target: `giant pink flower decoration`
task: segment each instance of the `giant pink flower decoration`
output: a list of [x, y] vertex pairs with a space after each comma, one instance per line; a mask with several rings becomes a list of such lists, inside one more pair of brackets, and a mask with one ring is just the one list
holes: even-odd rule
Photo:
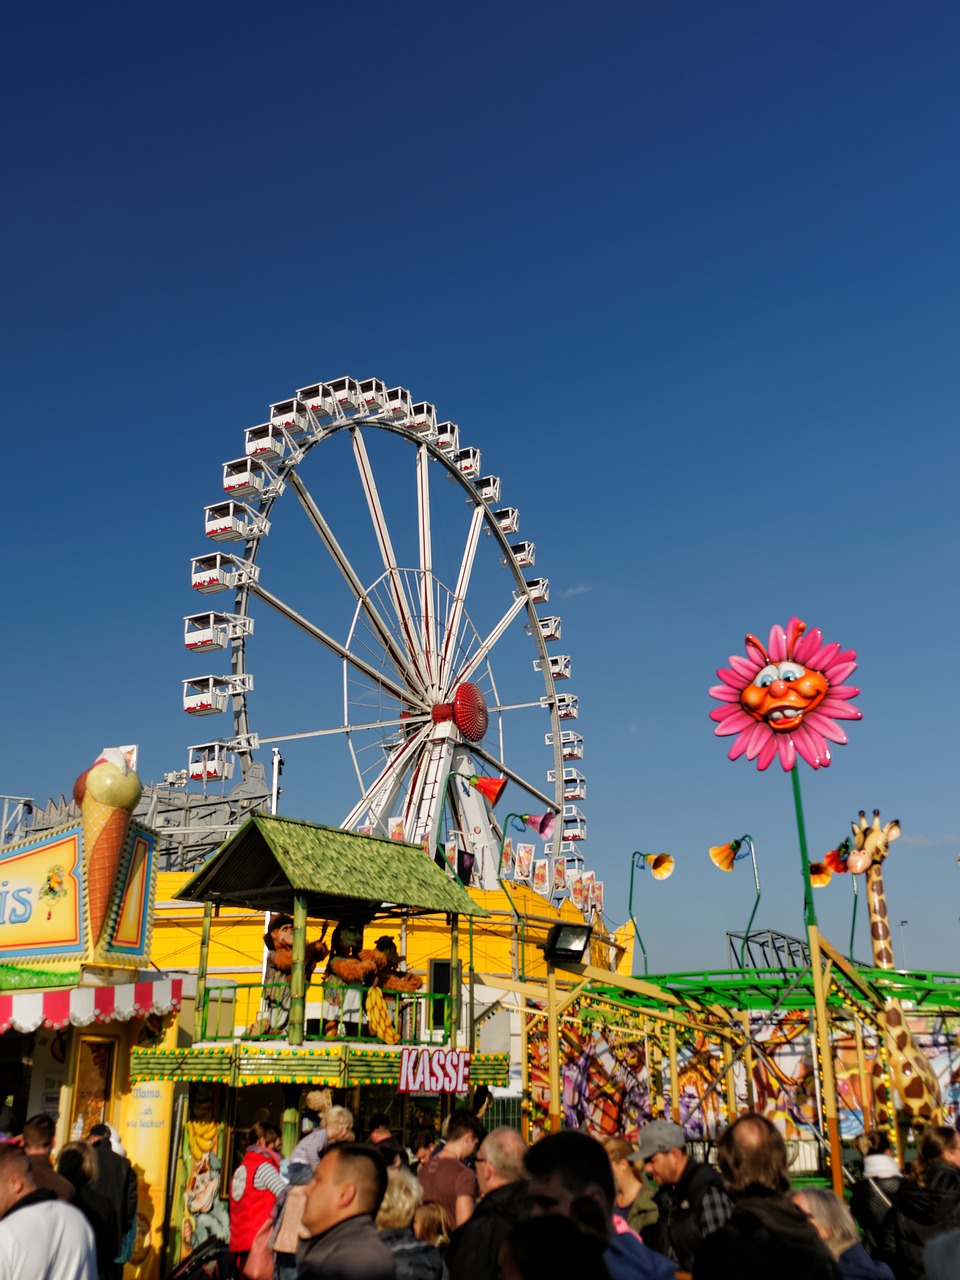
[[722, 683], [709, 689], [712, 697], [724, 704], [710, 712], [718, 736], [738, 735], [728, 754], [731, 761], [744, 754], [764, 771], [778, 755], [784, 771], [794, 769], [797, 753], [814, 768], [829, 766], [832, 757], [826, 740], [845, 745], [847, 736], [836, 720], [859, 720], [862, 713], [849, 702], [860, 693], [859, 688], [841, 683], [857, 668], [855, 651], [841, 651], [839, 643], [825, 644], [819, 628], [808, 630], [800, 618], [792, 617], [785, 631], [778, 625], [772, 627], [766, 649], [756, 637], [748, 633], [745, 642], [746, 657], [730, 655], [730, 667], [717, 670]]

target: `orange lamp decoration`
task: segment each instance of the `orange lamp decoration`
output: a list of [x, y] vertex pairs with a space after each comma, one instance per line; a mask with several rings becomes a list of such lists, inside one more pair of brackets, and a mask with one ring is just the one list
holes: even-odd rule
[[640, 933], [634, 910], [635, 871], [637, 867], [648, 869], [655, 880], [661, 881], [670, 877], [675, 869], [675, 858], [665, 851], [659, 854], [645, 854], [638, 850], [632, 853], [628, 907], [630, 919], [633, 925], [635, 936], [643, 957], [644, 974], [648, 974], [648, 957], [646, 948]]
[[[733, 871], [735, 862], [751, 857], [756, 891], [754, 905], [743, 938], [740, 955], [740, 965], [743, 970], [746, 945], [748, 943], [750, 931], [761, 899], [761, 889], [755, 848], [752, 836], [748, 833], [723, 845], [710, 847], [709, 854], [711, 861], [721, 870], [728, 873]], [[744, 844], [749, 847], [743, 849]]]
[[507, 784], [507, 779], [504, 777], [496, 778], [477, 775], [471, 775], [468, 780], [469, 785], [480, 793], [486, 800], [491, 807], [495, 806], [499, 800]]
[[671, 876], [675, 868], [675, 859], [669, 853], [662, 853], [655, 855], [644, 855], [644, 860], [649, 868], [655, 880], [665, 880]]

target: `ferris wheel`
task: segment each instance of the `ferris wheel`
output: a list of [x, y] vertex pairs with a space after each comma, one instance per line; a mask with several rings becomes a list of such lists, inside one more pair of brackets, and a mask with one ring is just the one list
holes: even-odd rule
[[501, 479], [482, 472], [479, 449], [461, 446], [458, 425], [439, 421], [433, 404], [413, 401], [407, 389], [346, 377], [301, 388], [292, 398], [271, 405], [269, 420], [245, 430], [244, 454], [222, 466], [225, 498], [205, 508], [205, 532], [216, 548], [192, 559], [191, 584], [199, 594], [232, 594], [232, 611], [196, 613], [184, 619], [185, 645], [194, 653], [229, 653], [229, 672], [184, 680], [183, 709], [194, 716], [232, 715], [232, 733], [190, 748], [188, 776], [202, 787], [256, 767], [254, 752], [284, 742], [291, 758], [339, 739], [338, 763], [314, 754], [324, 822], [442, 850], [464, 878], [483, 888], [496, 888], [503, 831], [476, 779], [504, 777], [513, 788], [505, 811], [553, 810], [558, 816], [554, 841], [547, 848], [547, 896], [561, 893], [568, 861], [580, 866], [587, 822], [577, 802], [585, 796], [582, 737], [568, 725], [578, 717], [577, 696], [557, 690], [572, 672], [570, 656], [554, 652], [562, 619], [536, 610], [549, 601], [549, 580], [533, 576], [535, 544], [519, 538], [519, 510], [501, 503]]

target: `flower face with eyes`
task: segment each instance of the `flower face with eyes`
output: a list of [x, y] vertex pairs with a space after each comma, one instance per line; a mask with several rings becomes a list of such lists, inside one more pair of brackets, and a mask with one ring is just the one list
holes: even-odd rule
[[774, 732], [785, 732], [800, 726], [805, 714], [820, 705], [828, 694], [829, 684], [822, 672], [810, 670], [792, 660], [766, 664], [740, 693], [740, 706], [756, 720], [766, 722]]
[[825, 643], [819, 628], [810, 629], [796, 616], [784, 627], [773, 626], [766, 646], [754, 635], [747, 634], [744, 655], [731, 655], [728, 666], [717, 671], [722, 683], [711, 688], [710, 695], [722, 704], [710, 712], [718, 736], [735, 735], [729, 759], [745, 755], [748, 760], [756, 760], [758, 769], [764, 770], [778, 757], [783, 770], [793, 770], [798, 755], [814, 768], [826, 767], [832, 760], [828, 742], [844, 743], [848, 740], [838, 721], [861, 718], [861, 713], [851, 702], [860, 689], [843, 683], [856, 667], [856, 653], [842, 650], [838, 643]]

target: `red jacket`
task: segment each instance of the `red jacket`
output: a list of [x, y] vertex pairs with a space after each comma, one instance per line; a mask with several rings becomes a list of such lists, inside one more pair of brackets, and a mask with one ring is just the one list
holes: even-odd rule
[[236, 1171], [231, 1185], [230, 1202], [230, 1252], [243, 1253], [249, 1251], [258, 1230], [271, 1215], [276, 1197], [274, 1193], [266, 1189], [256, 1189], [253, 1184], [257, 1170], [263, 1163], [270, 1163], [279, 1170], [280, 1158], [276, 1153], [259, 1145], [248, 1148], [240, 1165]]

